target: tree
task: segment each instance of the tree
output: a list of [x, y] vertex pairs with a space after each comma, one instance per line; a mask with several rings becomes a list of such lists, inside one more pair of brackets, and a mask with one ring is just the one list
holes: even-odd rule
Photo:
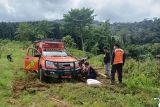
[[68, 36], [63, 37], [63, 41], [65, 42], [65, 46], [68, 47], [75, 47], [76, 45], [76, 44], [73, 39], [70, 35], [66, 35]]
[[53, 29], [54, 29], [53, 24], [47, 21], [44, 20], [39, 22], [35, 25], [36, 31], [37, 35], [36, 33], [37, 36], [35, 37], [42, 39], [43, 38], [47, 38], [50, 32], [51, 34]]
[[[94, 53], [100, 53], [103, 51], [103, 47], [106, 46], [109, 48], [112, 46], [111, 41], [112, 43], [111, 39], [112, 40], [111, 38], [110, 25], [108, 21], [104, 21], [106, 22], [101, 22], [100, 26], [93, 26], [88, 29], [87, 32], [84, 33], [87, 35], [85, 41], [86, 39], [86, 49], [87, 51], [91, 51], [92, 52], [94, 50]], [[96, 48], [96, 52], [95, 52], [94, 48]]]
[[100, 27], [100, 31], [102, 34], [101, 39], [102, 43], [101, 41], [101, 46], [100, 47], [104, 48], [102, 47], [106, 46], [111, 49], [110, 50], [112, 49], [112, 39], [111, 35], [112, 37], [111, 33], [110, 28], [109, 20], [108, 20], [104, 22], [103, 21]]
[[99, 49], [98, 45], [100, 44], [97, 43], [92, 47], [91, 52], [96, 55], [98, 54]]
[[23, 41], [28, 41], [32, 40], [30, 41], [37, 39], [47, 38], [49, 34], [50, 33], [51, 33], [53, 28], [52, 24], [46, 21], [42, 21], [38, 22], [36, 24], [32, 24], [25, 22], [20, 23], [16, 30], [16, 38]]
[[26, 22], [23, 22], [19, 24], [17, 28], [15, 34], [16, 32], [16, 39], [18, 39], [24, 41], [28, 41], [32, 39], [33, 37], [31, 36], [34, 36], [35, 32], [35, 28], [33, 27], [34, 26]]
[[83, 51], [85, 50], [84, 41], [84, 33], [83, 35], [86, 26], [90, 26], [94, 19], [95, 14], [94, 16], [93, 13], [94, 11], [88, 8], [83, 8], [81, 9], [71, 9], [71, 11], [70, 11], [66, 14], [64, 14], [65, 28], [69, 30], [68, 31], [75, 34], [77, 36], [78, 34], [81, 40], [81, 47]]

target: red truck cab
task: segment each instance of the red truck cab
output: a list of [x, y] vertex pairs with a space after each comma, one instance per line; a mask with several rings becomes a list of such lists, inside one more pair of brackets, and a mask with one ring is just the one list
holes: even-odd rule
[[56, 78], [74, 78], [77, 76], [77, 72], [78, 72], [80, 68], [79, 67], [78, 60], [74, 57], [68, 54], [65, 49], [64, 44], [63, 42], [47, 41], [35, 41], [32, 48], [30, 46], [27, 50], [24, 63], [24, 68], [29, 71], [33, 71], [37, 72], [39, 79], [43, 81], [44, 80], [49, 77]]

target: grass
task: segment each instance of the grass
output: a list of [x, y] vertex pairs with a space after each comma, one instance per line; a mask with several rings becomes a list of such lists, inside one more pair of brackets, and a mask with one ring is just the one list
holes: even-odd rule
[[[2, 57], [0, 60], [0, 67], [1, 71], [0, 76], [1, 77], [0, 80], [0, 103], [2, 107], [8, 106], [7, 102], [12, 95], [11, 92], [12, 81], [13, 81], [15, 77], [15, 73], [19, 71], [19, 69], [23, 67], [22, 61], [23, 61], [24, 54], [21, 54], [25, 52], [24, 51], [20, 49], [17, 48], [17, 46], [20, 46], [16, 44], [18, 43], [8, 43], [4, 45], [3, 44], [4, 50], [0, 53], [2, 53], [1, 57]], [[15, 62], [10, 62], [6, 59], [6, 55], [10, 53], [13, 53], [14, 61]], [[15, 46], [12, 45], [15, 44]]]
[[[153, 100], [154, 97], [158, 97], [160, 94], [159, 78], [160, 76], [160, 69], [158, 65], [158, 61], [154, 59], [147, 59], [138, 63], [135, 59], [128, 59], [124, 67], [124, 79], [125, 85], [121, 85], [117, 84], [118, 85], [112, 86], [107, 83], [100, 87], [90, 87], [83, 83], [71, 83], [67, 82], [52, 84], [50, 88], [44, 91], [37, 91], [32, 93], [24, 90], [18, 98], [13, 98], [11, 89], [12, 83], [16, 78], [23, 79], [28, 75], [19, 69], [23, 67], [23, 63], [25, 50], [22, 49], [26, 46], [22, 46], [21, 42], [11, 41], [4, 43], [5, 50], [2, 51], [2, 57], [0, 60], [0, 67], [1, 71], [0, 76], [0, 107], [50, 107], [63, 106], [58, 104], [55, 100], [49, 99], [49, 97], [55, 97], [65, 102], [68, 106], [77, 107], [134, 107], [155, 107], [158, 102]], [[104, 55], [94, 56], [88, 52], [87, 54], [92, 57], [88, 61], [95, 67], [103, 67], [102, 59]], [[80, 58], [84, 57], [86, 55], [84, 52], [74, 49], [70, 49], [70, 53], [71, 53]], [[13, 55], [14, 62], [7, 62], [6, 55], [11, 52]]]
[[83, 51], [72, 48], [68, 48], [67, 50], [69, 53], [69, 54], [73, 55], [73, 56], [78, 58], [79, 59], [86, 57], [90, 57], [88, 58], [93, 57], [93, 54], [88, 52], [83, 52]]

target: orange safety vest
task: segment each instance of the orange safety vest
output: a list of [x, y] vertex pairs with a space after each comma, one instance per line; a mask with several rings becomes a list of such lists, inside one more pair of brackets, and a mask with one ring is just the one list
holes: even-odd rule
[[115, 49], [114, 52], [114, 59], [113, 64], [116, 64], [123, 63], [123, 59], [124, 51], [121, 49]]

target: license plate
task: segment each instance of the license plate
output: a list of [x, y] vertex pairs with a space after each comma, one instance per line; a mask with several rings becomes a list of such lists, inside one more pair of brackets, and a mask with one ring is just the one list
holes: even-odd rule
[[55, 72], [50, 72], [50, 74], [55, 74]]

